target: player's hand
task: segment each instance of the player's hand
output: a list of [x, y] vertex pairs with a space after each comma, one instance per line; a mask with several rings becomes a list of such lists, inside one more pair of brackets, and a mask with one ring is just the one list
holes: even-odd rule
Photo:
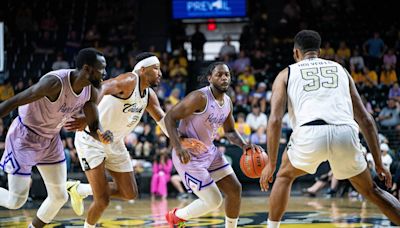
[[376, 173], [377, 173], [380, 180], [382, 181], [384, 180], [387, 188], [391, 188], [392, 186], [392, 177], [390, 171], [386, 169], [383, 165], [376, 165], [375, 167]]
[[97, 132], [98, 138], [99, 136], [99, 141], [104, 144], [109, 144], [113, 142], [113, 134], [112, 132], [108, 130], [104, 132], [101, 132], [98, 128]]
[[[253, 152], [265, 152], [265, 151], [261, 146], [254, 144], [247, 144], [242, 147], [242, 148], [245, 153], [249, 148], [251, 148]], [[257, 147], [258, 149], [258, 150], [256, 149]]]
[[181, 138], [180, 141], [182, 147], [187, 150], [191, 153], [195, 155], [198, 155], [203, 153], [207, 151], [207, 147], [206, 146], [204, 143], [197, 139], [191, 138]]
[[190, 161], [191, 157], [189, 152], [185, 149], [181, 148], [182, 149], [177, 149], [176, 152], [179, 158], [181, 163], [183, 164], [187, 164]]
[[276, 168], [277, 167], [269, 162], [268, 162], [264, 168], [260, 177], [260, 187], [262, 191], [266, 191], [269, 190], [269, 183], [272, 183], [273, 181], [273, 175], [275, 171]]
[[85, 116], [81, 115], [82, 116], [72, 116], [70, 120], [68, 120], [64, 126], [64, 128], [68, 131], [81, 131], [85, 129], [87, 125]]

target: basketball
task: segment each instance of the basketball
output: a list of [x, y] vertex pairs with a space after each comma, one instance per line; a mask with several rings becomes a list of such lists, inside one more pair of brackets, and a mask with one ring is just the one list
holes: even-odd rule
[[268, 159], [268, 156], [266, 152], [262, 150], [258, 147], [254, 147], [255, 151], [253, 151], [251, 147], [244, 149], [243, 153], [240, 160], [240, 167], [242, 171], [247, 177], [252, 178], [259, 178], [261, 175], [263, 169], [267, 163]]

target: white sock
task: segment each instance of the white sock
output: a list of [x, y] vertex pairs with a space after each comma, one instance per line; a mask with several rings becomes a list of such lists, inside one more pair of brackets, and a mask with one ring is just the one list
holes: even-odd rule
[[91, 225], [88, 223], [87, 222], [85, 219], [84, 228], [95, 228], [96, 226], [96, 224], [92, 225]]
[[267, 225], [268, 223], [267, 228], [279, 228], [280, 226], [280, 221], [272, 221], [268, 219], [267, 223]]
[[237, 227], [238, 219], [239, 218], [230, 218], [226, 216], [225, 217], [225, 228], [235, 228]]
[[35, 228], [35, 227], [31, 222], [28, 227], [29, 228]]
[[91, 184], [86, 184], [80, 183], [77, 187], [77, 191], [81, 196], [85, 198], [89, 195], [93, 195], [92, 189], [90, 185]]

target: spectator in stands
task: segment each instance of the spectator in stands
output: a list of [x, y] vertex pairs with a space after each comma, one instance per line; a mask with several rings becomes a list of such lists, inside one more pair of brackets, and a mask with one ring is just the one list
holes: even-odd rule
[[223, 60], [224, 58], [224, 56], [230, 56], [232, 57], [236, 55], [236, 48], [231, 43], [231, 38], [228, 34], [225, 38], [225, 43], [221, 48], [219, 52], [219, 59]]
[[160, 149], [155, 158], [153, 162], [153, 166], [152, 168], [153, 172], [151, 182], [151, 195], [152, 193], [151, 199], [154, 200], [156, 196], [160, 196], [163, 198], [161, 199], [166, 199], [168, 195], [167, 184], [170, 180], [171, 177], [172, 167], [173, 166], [172, 161], [168, 156], [168, 151], [166, 147], [165, 147], [161, 149]]
[[5, 148], [5, 140], [7, 132], [7, 128], [6, 130], [2, 119], [1, 117], [0, 119], [0, 156], [2, 156]]
[[252, 112], [247, 115], [246, 119], [246, 123], [251, 127], [252, 131], [256, 131], [260, 126], [263, 126], [265, 129], [267, 125], [267, 116], [266, 114], [261, 112], [260, 107], [259, 105], [253, 105], [252, 108]]
[[171, 92], [170, 96], [166, 99], [173, 105], [176, 105], [180, 100], [180, 96], [181, 92], [178, 88], [174, 88]]
[[395, 100], [392, 98], [387, 101], [387, 106], [383, 108], [376, 119], [377, 123], [378, 122], [382, 129], [393, 129], [398, 125], [400, 124], [400, 118], [399, 113], [400, 115], [400, 110], [399, 103]]
[[398, 81], [396, 71], [389, 65], [385, 65], [382, 71], [381, 70], [380, 79], [380, 84], [385, 87], [388, 88], [393, 84]]
[[264, 127], [265, 126], [260, 126], [257, 130], [256, 132], [252, 133], [250, 139], [250, 143], [255, 144], [265, 144], [267, 143], [266, 130]]
[[52, 64], [52, 70], [67, 69], [71, 68], [70, 67], [70, 66], [68, 62], [64, 60], [63, 54], [60, 51], [57, 55], [56, 61]]
[[355, 48], [353, 51], [353, 55], [351, 56], [349, 61], [350, 65], [350, 69], [352, 72], [355, 71], [360, 71], [365, 68], [364, 58], [361, 56], [359, 51], [358, 48]]
[[234, 61], [233, 68], [233, 69], [237, 75], [238, 74], [243, 73], [246, 69], [251, 67], [250, 58], [246, 56], [246, 54], [244, 50], [240, 50], [238, 58]]
[[181, 200], [189, 198], [189, 194], [184, 190], [182, 180], [178, 173], [177, 175], [175, 168], [173, 171], [173, 175], [171, 177], [170, 181], [171, 183], [178, 192], [177, 199]]
[[397, 57], [396, 57], [394, 48], [389, 48], [387, 52], [383, 57], [383, 65], [386, 66], [390, 66], [391, 69], [395, 69], [396, 67], [397, 61]]
[[234, 90], [234, 99], [232, 100], [234, 104], [234, 111], [235, 113], [240, 112], [246, 112], [246, 113], [250, 111], [248, 108], [248, 96], [243, 89], [242, 90], [244, 84], [243, 81], [239, 80], [237, 84], [235, 85]]
[[35, 51], [35, 53], [42, 54], [53, 54], [55, 49], [55, 45], [54, 38], [53, 36], [52, 38], [50, 32], [46, 31], [44, 31], [37, 41], [32, 42], [32, 46], [34, 47]]
[[202, 61], [204, 58], [204, 50], [203, 52], [204, 45], [207, 41], [205, 36], [200, 30], [200, 26], [201, 25], [197, 24], [195, 26], [195, 32], [191, 35], [191, 39], [192, 55], [193, 59], [197, 61]]
[[351, 52], [347, 45], [345, 41], [341, 41], [339, 45], [339, 47], [336, 52], [336, 56], [347, 64], [351, 56]]
[[139, 141], [135, 148], [135, 153], [137, 157], [141, 157], [143, 153], [143, 157], [147, 159], [150, 155], [153, 148], [153, 145], [155, 141], [155, 137], [150, 124], [148, 123], [147, 122], [144, 126], [144, 129], [143, 134], [139, 135], [138, 140], [139, 138]]
[[77, 54], [81, 47], [81, 43], [79, 39], [78, 38], [77, 33], [75, 30], [71, 30], [68, 34], [67, 40], [64, 46], [65, 53], [65, 57], [69, 60], [75, 59], [74, 58], [76, 54]]
[[399, 83], [397, 82], [395, 82], [392, 86], [389, 91], [389, 99], [394, 99], [398, 102], [400, 102], [400, 92]]
[[25, 88], [24, 82], [22, 80], [18, 80], [18, 81], [15, 87], [14, 88], [15, 94], [17, 94], [23, 91]]
[[260, 82], [257, 87], [257, 90], [250, 93], [249, 98], [250, 104], [252, 105], [259, 104], [261, 109], [261, 112], [265, 113], [266, 111], [266, 91], [267, 87], [266, 83], [262, 82]]
[[256, 80], [254, 74], [253, 75], [251, 67], [246, 67], [245, 71], [243, 73], [239, 75], [238, 79], [244, 82], [245, 85], [250, 86], [248, 87], [252, 89], [254, 88], [256, 84]]
[[[111, 68], [110, 73], [110, 77], [115, 77], [126, 72], [124, 68], [123, 69], [122, 60], [119, 58], [115, 58], [114, 60], [114, 64]], [[133, 69], [133, 68], [129, 70], [130, 71], [134, 70]]]
[[320, 53], [320, 57], [324, 59], [333, 60], [335, 59], [335, 50], [331, 47], [331, 43], [328, 41], [326, 41], [323, 47], [322, 49], [321, 47]]
[[15, 93], [14, 92], [13, 86], [11, 85], [11, 81], [8, 79], [7, 79], [2, 83], [0, 85], [0, 103], [14, 96]]
[[99, 32], [98, 33], [97, 25], [92, 25], [90, 29], [86, 32], [85, 39], [85, 44], [88, 46], [95, 46], [94, 44], [95, 42], [100, 40], [101, 38], [101, 36]]
[[380, 38], [380, 36], [379, 32], [374, 32], [373, 37], [367, 40], [363, 45], [363, 49], [365, 54], [368, 58], [368, 65], [370, 69], [376, 70], [380, 67], [382, 60], [383, 54], [385, 50], [385, 45], [384, 41]]
[[251, 129], [250, 125], [245, 122], [245, 114], [243, 113], [238, 113], [235, 124], [235, 128], [244, 139], [247, 140], [250, 138], [251, 133]]

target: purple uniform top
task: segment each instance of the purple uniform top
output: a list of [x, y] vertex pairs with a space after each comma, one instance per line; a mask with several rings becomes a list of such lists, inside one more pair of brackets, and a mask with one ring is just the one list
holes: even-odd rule
[[19, 107], [19, 115], [23, 124], [33, 131], [37, 134], [46, 138], [52, 138], [60, 132], [60, 130], [68, 119], [83, 108], [84, 104], [90, 99], [91, 91], [90, 86], [84, 87], [80, 94], [77, 94], [73, 91], [70, 80], [70, 75], [74, 69], [69, 69], [67, 70], [62, 70], [52, 71], [43, 76], [42, 78], [50, 75], [58, 77], [62, 84], [61, 91], [56, 101], [52, 102], [46, 97], [45, 97], [33, 102]]
[[174, 149], [172, 155], [172, 159], [175, 167], [182, 179], [187, 189], [190, 190], [196, 189], [200, 190], [219, 180], [233, 171], [229, 164], [223, 156], [223, 154], [218, 151], [213, 142], [219, 127], [221, 127], [231, 112], [231, 103], [230, 98], [226, 95], [224, 95], [224, 101], [222, 105], [217, 102], [212, 93], [210, 87], [207, 86], [198, 90], [205, 94], [207, 98], [207, 103], [205, 108], [202, 112], [193, 114], [180, 121], [178, 131], [184, 136], [197, 139], [201, 141], [207, 146], [208, 150], [200, 155], [192, 156], [188, 164], [182, 164]]
[[60, 79], [62, 86], [60, 93], [56, 101], [52, 102], [46, 97], [40, 99], [26, 105], [19, 107], [19, 116], [13, 122], [10, 127], [6, 137], [5, 148], [0, 164], [1, 169], [10, 174], [27, 175], [31, 175], [32, 166], [39, 165], [57, 164], [65, 161], [65, 156], [60, 135], [60, 130], [68, 119], [74, 114], [81, 110], [86, 102], [90, 99], [91, 94], [91, 90], [90, 86], [85, 86], [78, 96], [73, 90], [70, 81], [70, 75], [73, 70], [59, 70], [50, 72], [42, 77], [47, 77], [50, 75], [58, 77]]
[[231, 109], [231, 102], [229, 97], [224, 93], [224, 100], [223, 105], [219, 104], [214, 97], [209, 86], [202, 88], [198, 90], [202, 92], [207, 95], [207, 103], [205, 109], [199, 113], [195, 113], [184, 119], [180, 121], [179, 125], [178, 130], [181, 134], [187, 137], [197, 139], [201, 141], [207, 146], [208, 150], [212, 150], [214, 146], [213, 142], [217, 133], [219, 127], [222, 126], [225, 121], [230, 113]]

